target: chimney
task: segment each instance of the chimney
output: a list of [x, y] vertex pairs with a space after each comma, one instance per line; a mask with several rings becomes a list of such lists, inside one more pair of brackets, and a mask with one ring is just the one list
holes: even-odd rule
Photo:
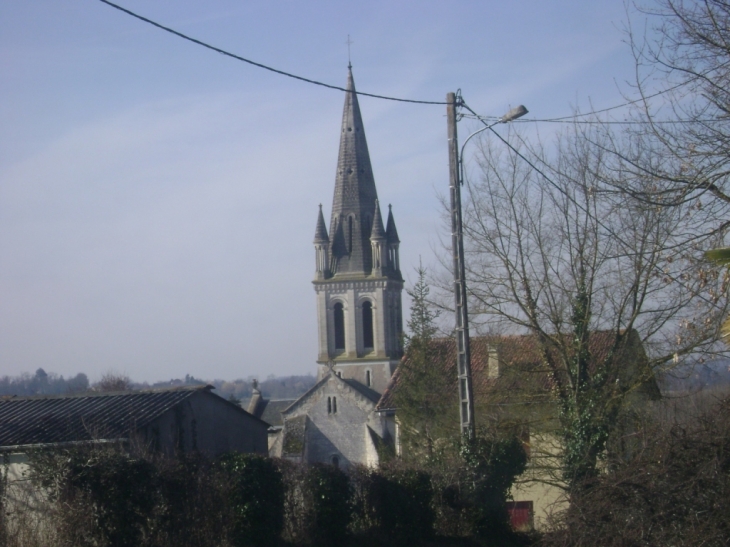
[[500, 377], [500, 360], [499, 349], [497, 345], [489, 343], [487, 350], [487, 370], [489, 379], [496, 379]]

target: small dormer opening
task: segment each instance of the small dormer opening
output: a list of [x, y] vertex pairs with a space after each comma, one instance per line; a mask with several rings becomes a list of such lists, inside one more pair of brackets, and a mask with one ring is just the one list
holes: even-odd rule
[[344, 309], [343, 304], [338, 302], [334, 306], [334, 333], [335, 351], [345, 351], [345, 330]]
[[372, 350], [374, 346], [373, 320], [372, 303], [368, 301], [365, 301], [362, 306], [363, 343], [363, 347], [367, 350]]

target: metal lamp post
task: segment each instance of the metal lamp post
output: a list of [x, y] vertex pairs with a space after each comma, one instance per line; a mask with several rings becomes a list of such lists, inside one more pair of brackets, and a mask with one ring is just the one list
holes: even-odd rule
[[473, 396], [466, 284], [465, 277], [461, 191], [464, 178], [463, 155], [464, 148], [472, 137], [498, 124], [512, 121], [528, 113], [527, 109], [521, 105], [511, 110], [495, 122], [469, 135], [460, 150], [458, 146], [456, 108], [461, 105], [461, 97], [457, 100], [456, 93], [447, 93], [447, 113], [450, 179], [450, 197], [455, 308], [458, 387], [459, 393], [461, 428], [462, 436], [470, 440], [475, 437], [474, 405]]

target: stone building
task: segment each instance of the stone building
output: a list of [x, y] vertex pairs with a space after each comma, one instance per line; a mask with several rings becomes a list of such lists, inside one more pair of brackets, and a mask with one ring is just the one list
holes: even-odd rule
[[402, 309], [401, 296], [403, 285], [399, 261], [399, 239], [391, 207], [386, 222], [382, 217], [351, 67], [348, 67], [347, 90], [343, 113], [334, 195], [328, 231], [320, 204], [315, 231], [315, 278], [313, 282], [317, 300], [318, 344], [318, 380], [316, 385], [282, 412], [282, 427], [273, 440], [270, 453], [299, 461], [332, 463], [345, 467], [351, 464], [377, 465], [379, 452], [393, 443], [392, 421], [374, 411], [380, 396], [388, 384], [401, 358]]

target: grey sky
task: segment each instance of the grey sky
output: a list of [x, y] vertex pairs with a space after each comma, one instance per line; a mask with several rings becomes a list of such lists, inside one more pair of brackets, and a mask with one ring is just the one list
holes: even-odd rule
[[[316, 359], [313, 236], [319, 202], [330, 217], [343, 94], [272, 74], [185, 42], [93, 0], [0, 2], [0, 287], [0, 374], [16, 374], [40, 367], [66, 375], [84, 371], [94, 380], [111, 368], [151, 382], [190, 374], [203, 379], [314, 373]], [[624, 102], [619, 89], [634, 69], [621, 30], [625, 17], [623, 3], [615, 0], [566, 1], [260, 1], [118, 0], [125, 7], [219, 47], [290, 72], [344, 87], [346, 77], [348, 33], [351, 37], [354, 78], [359, 91], [438, 101], [459, 87], [472, 109], [495, 116], [522, 102], [537, 119], [570, 114], [573, 105], [600, 108]], [[381, 204], [392, 203], [400, 235], [402, 268], [409, 278], [420, 254], [429, 265], [442, 233], [438, 195], [448, 187], [445, 107], [403, 104], [361, 97], [360, 102]], [[558, 128], [538, 124], [539, 133], [547, 136]], [[463, 121], [459, 129], [462, 136], [475, 126]]]

